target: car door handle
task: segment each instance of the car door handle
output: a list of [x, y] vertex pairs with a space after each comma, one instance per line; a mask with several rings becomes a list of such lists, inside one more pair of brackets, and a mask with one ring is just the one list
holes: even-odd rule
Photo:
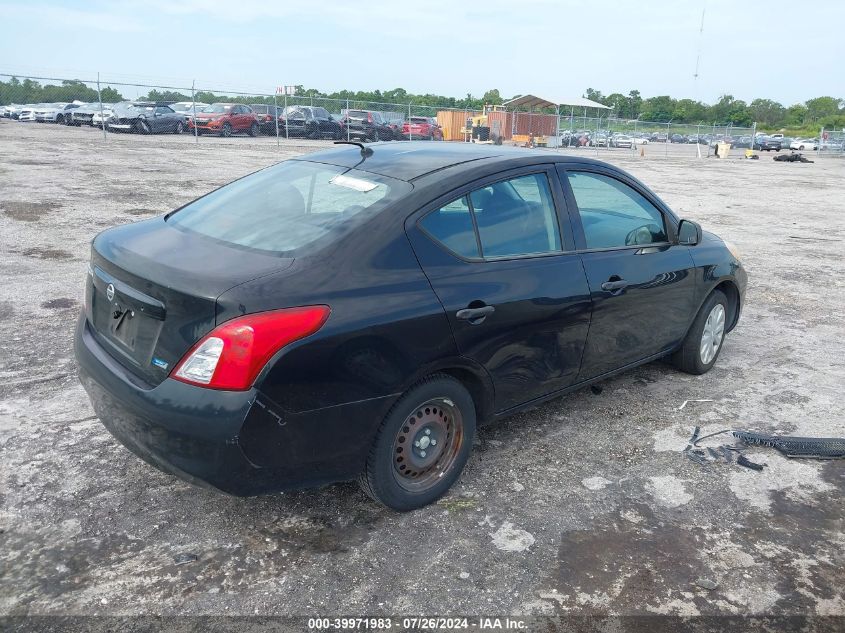
[[611, 292], [621, 290], [627, 287], [630, 283], [623, 279], [617, 279], [604, 282], [601, 286], [602, 290], [611, 291]]
[[457, 311], [456, 316], [459, 319], [469, 321], [472, 323], [479, 323], [489, 315], [495, 311], [495, 306], [486, 306], [475, 308], [466, 308]]

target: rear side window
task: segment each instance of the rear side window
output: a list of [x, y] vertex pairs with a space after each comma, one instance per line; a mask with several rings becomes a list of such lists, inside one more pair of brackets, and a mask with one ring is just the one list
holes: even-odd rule
[[408, 192], [411, 187], [405, 182], [343, 167], [295, 160], [281, 163], [231, 183], [187, 205], [167, 218], [167, 222], [178, 228], [198, 233], [231, 245], [275, 253], [287, 253], [308, 247], [319, 240], [324, 244], [334, 241]]
[[499, 257], [560, 251], [560, 240], [554, 207], [546, 174], [532, 174], [499, 182], [472, 192], [470, 198], [475, 215], [484, 257]]
[[432, 237], [454, 252], [466, 258], [476, 258], [480, 256], [469, 205], [466, 197], [462, 197], [427, 215], [420, 222], [423, 229]]
[[561, 252], [560, 234], [549, 182], [544, 172], [497, 182], [478, 189], [423, 217], [418, 223], [430, 236], [455, 253], [466, 258], [494, 258]]
[[622, 247], [667, 242], [667, 237], [662, 213], [641, 194], [629, 186], [613, 178], [599, 174], [584, 172], [566, 172], [576, 201], [588, 249]]

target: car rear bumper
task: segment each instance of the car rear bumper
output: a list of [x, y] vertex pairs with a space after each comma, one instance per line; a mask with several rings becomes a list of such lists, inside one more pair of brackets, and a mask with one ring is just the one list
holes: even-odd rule
[[393, 397], [379, 398], [296, 414], [288, 414], [254, 388], [243, 392], [204, 389], [168, 378], [155, 387], [143, 385], [111, 357], [97, 341], [83, 313], [80, 318], [75, 337], [75, 350], [80, 379], [100, 420], [110, 433], [137, 456], [161, 470], [197, 485], [214, 488], [233, 495], [246, 496], [306, 487], [354, 478], [360, 472], [375, 433]]

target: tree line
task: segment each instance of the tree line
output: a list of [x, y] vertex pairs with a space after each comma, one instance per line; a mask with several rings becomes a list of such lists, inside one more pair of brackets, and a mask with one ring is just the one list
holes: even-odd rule
[[[676, 99], [666, 95], [645, 98], [635, 89], [626, 94], [616, 93], [606, 94], [589, 87], [583, 95], [612, 109], [601, 114], [621, 119], [666, 123], [709, 124], [749, 127], [754, 121], [761, 129], [803, 129], [815, 134], [821, 126], [836, 129], [845, 128], [845, 100], [823, 95], [789, 107], [770, 99], [758, 98], [748, 103], [724, 94], [714, 105], [691, 99]], [[491, 89], [478, 97], [468, 94], [462, 98], [431, 94], [412, 94], [401, 88], [384, 91], [339, 91], [328, 93], [298, 85], [294, 101], [301, 102], [301, 98], [348, 100], [353, 107], [366, 107], [359, 104], [393, 104], [477, 110], [488, 104], [499, 105], [505, 101], [498, 89]], [[97, 91], [79, 80], [66, 80], [58, 84], [41, 84], [35, 80], [12, 77], [8, 82], [0, 81], [0, 105], [12, 103], [68, 102], [76, 100], [87, 102], [97, 101]], [[223, 101], [273, 104], [273, 96], [233, 96], [202, 90], [195, 93], [196, 101], [209, 103]], [[183, 92], [152, 89], [139, 99], [155, 101], [190, 101], [192, 96]], [[125, 100], [116, 88], [108, 86], [101, 90], [102, 100], [107, 103]]]

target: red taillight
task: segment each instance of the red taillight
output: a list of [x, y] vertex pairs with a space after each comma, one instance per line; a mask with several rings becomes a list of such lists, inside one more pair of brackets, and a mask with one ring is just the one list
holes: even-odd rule
[[372, 113], [368, 113], [368, 122], [371, 123], [373, 122], [373, 118]]
[[330, 307], [323, 305], [317, 305], [277, 310], [246, 315], [223, 323], [198, 341], [174, 368], [169, 377], [183, 382], [208, 388], [224, 390], [248, 390], [265, 365], [280, 349], [319, 330], [326, 321], [330, 313]]

